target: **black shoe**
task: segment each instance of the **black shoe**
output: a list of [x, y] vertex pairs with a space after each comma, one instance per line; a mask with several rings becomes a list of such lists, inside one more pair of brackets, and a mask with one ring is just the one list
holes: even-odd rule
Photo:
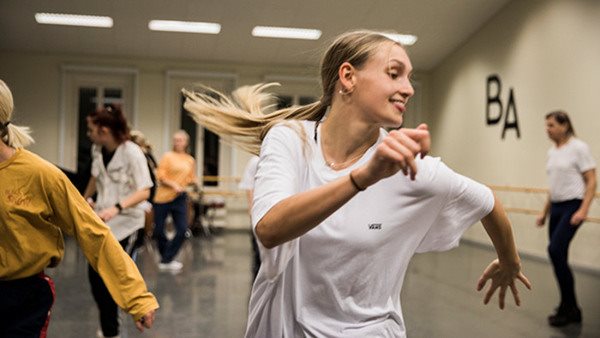
[[556, 314], [552, 315], [548, 317], [548, 321], [551, 326], [557, 327], [561, 327], [567, 325], [571, 323], [581, 323], [582, 317], [580, 309], [576, 307], [567, 310], [559, 309], [557, 310]]

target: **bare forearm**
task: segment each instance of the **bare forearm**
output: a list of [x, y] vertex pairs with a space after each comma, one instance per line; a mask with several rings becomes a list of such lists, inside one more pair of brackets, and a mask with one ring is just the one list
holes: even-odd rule
[[544, 206], [544, 208], [542, 212], [542, 216], [545, 217], [548, 215], [550, 209], [551, 203], [549, 195]]
[[143, 189], [137, 191], [123, 199], [119, 201], [123, 209], [128, 208], [134, 206], [143, 201], [149, 198], [150, 194], [150, 190], [148, 189]]
[[518, 255], [510, 222], [499, 200], [495, 196], [495, 203], [492, 212], [482, 219], [482, 223], [486, 231], [491, 239], [496, 251], [501, 264], [518, 265], [520, 264], [520, 259]]
[[595, 175], [595, 171], [592, 175], [588, 175], [588, 177], [586, 177], [586, 189], [582, 203], [581, 208], [587, 213], [589, 210], [589, 208], [594, 197], [597, 186]]
[[89, 180], [85, 190], [83, 196], [85, 199], [89, 198], [95, 194], [96, 190], [95, 178], [91, 176], [90, 180]]
[[283, 200], [274, 206], [261, 220], [257, 225], [256, 230], [257, 236], [264, 246], [268, 248], [274, 247], [296, 238], [304, 234], [319, 224], [342, 206], [354, 196], [358, 191], [351, 182], [349, 176], [345, 176], [337, 180], [311, 190], [303, 192]]

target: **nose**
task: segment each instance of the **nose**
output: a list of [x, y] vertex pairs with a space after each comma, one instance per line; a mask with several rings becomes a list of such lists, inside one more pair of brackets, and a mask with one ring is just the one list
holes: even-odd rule
[[400, 89], [400, 94], [406, 99], [408, 99], [413, 96], [415, 92], [410, 80], [406, 79], [408, 80], [404, 81]]

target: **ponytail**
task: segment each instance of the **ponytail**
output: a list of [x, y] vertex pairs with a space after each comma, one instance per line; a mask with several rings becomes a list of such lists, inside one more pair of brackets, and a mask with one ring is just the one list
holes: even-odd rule
[[30, 128], [23, 126], [18, 126], [13, 124], [10, 119], [14, 109], [14, 104], [12, 94], [7, 85], [0, 79], [0, 137], [3, 142], [9, 146], [15, 148], [23, 148], [28, 146], [34, 142], [33, 138], [30, 135]]
[[[305, 120], [320, 121], [326, 112], [328, 104], [324, 104], [322, 100], [307, 105], [281, 109], [265, 115], [265, 111], [274, 108], [275, 97], [271, 94], [265, 93], [264, 89], [277, 85], [277, 83], [269, 83], [241, 87], [232, 92], [231, 98], [211, 88], [203, 87], [203, 92], [192, 92], [185, 90], [181, 90], [186, 98], [184, 107], [196, 122], [224, 139], [253, 154], [258, 155], [262, 141], [271, 127], [283, 121], [290, 120]], [[301, 138], [306, 141], [306, 134], [300, 133]]]

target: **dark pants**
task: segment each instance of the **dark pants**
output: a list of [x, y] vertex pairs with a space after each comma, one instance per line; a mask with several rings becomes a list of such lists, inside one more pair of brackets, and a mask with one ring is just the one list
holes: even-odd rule
[[30, 338], [46, 337], [50, 316], [50, 310], [53, 304], [55, 297], [54, 285], [51, 279], [41, 272], [40, 274], [26, 278], [8, 281], [0, 281], [0, 337], [7, 338]]
[[568, 264], [568, 250], [571, 241], [581, 224], [574, 226], [569, 223], [572, 216], [581, 206], [582, 200], [576, 199], [551, 204], [549, 235], [550, 242], [548, 248], [549, 255], [551, 259], [557, 281], [559, 285], [561, 296], [560, 308], [569, 309], [577, 306], [575, 291], [574, 278], [571, 270]]
[[[159, 251], [161, 255], [161, 263], [168, 263], [172, 261], [179, 251], [183, 243], [188, 226], [187, 215], [187, 194], [183, 193], [177, 196], [173, 201], [166, 203], [157, 203], [153, 205], [154, 211], [154, 220], [155, 224], [154, 233], [154, 237], [157, 241]], [[167, 238], [165, 232], [165, 222], [169, 213], [171, 214], [176, 232], [175, 236], [170, 242]]]
[[[103, 335], [107, 337], [117, 336], [119, 333], [118, 306], [114, 301], [100, 275], [88, 264], [88, 276], [90, 283], [93, 297], [99, 309], [100, 323]], [[132, 257], [134, 253], [134, 245], [136, 237], [136, 232], [134, 234], [119, 242], [124, 250]]]

